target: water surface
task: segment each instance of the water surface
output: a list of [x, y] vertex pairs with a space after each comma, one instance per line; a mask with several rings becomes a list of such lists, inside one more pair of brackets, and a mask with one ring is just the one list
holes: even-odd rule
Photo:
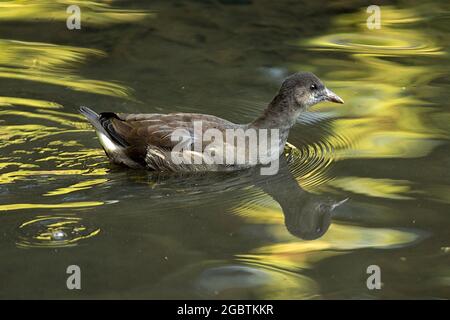
[[[369, 30], [366, 25], [368, 3], [276, 1], [68, 1], [32, 0], [28, 1], [0, 1], [0, 236], [0, 298], [255, 298], [259, 299], [400, 298], [450, 298], [449, 246], [450, 161], [449, 64], [449, 4], [445, 1], [399, 1], [381, 6], [382, 20], [380, 30]], [[217, 115], [236, 122], [249, 122], [261, 112], [286, 76], [301, 69], [314, 72], [347, 102], [343, 105], [320, 104], [301, 117], [291, 134], [278, 175], [261, 177], [256, 170], [227, 174], [205, 174], [198, 176], [164, 176], [110, 166], [91, 127], [76, 110], [83, 104], [100, 111], [139, 113], [197, 112]], [[71, 31], [66, 28], [66, 7], [74, 2], [82, 9], [82, 29]], [[74, 263], [82, 269], [82, 290], [66, 289], [66, 268]], [[368, 290], [366, 270], [371, 264], [381, 267], [382, 290]]]

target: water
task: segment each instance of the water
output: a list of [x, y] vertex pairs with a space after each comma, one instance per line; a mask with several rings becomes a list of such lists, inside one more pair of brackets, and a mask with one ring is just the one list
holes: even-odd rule
[[[0, 298], [314, 298], [450, 298], [449, 239], [448, 233], [450, 192], [449, 155], [449, 5], [447, 1], [400, 1], [395, 5], [383, 5], [381, 30], [367, 30], [365, 7], [346, 0], [338, 3], [283, 1], [140, 1], [76, 2], [82, 9], [82, 31], [68, 31], [65, 25], [67, 1], [34, 0], [30, 1], [0, 1], [0, 236]], [[290, 136], [285, 159], [277, 176], [262, 177], [254, 170], [239, 173], [192, 176], [164, 176], [110, 166], [91, 127], [76, 111], [83, 104], [100, 111], [135, 112], [197, 112], [213, 114], [239, 123], [254, 119], [275, 93], [284, 76], [299, 70], [312, 71], [347, 102], [343, 105], [321, 104], [302, 117]], [[67, 266], [75, 264], [82, 269], [82, 291], [66, 289]], [[373, 264], [381, 268], [382, 290], [368, 290], [366, 269]]]

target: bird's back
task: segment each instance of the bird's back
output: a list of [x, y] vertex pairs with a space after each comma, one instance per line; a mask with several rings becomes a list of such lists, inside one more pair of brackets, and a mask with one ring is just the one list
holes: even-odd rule
[[[197, 164], [181, 163], [177, 164], [172, 161], [171, 152], [184, 141], [190, 141], [194, 143], [197, 135], [203, 135], [207, 130], [214, 129], [223, 132], [227, 129], [236, 129], [245, 127], [215, 116], [192, 113], [150, 114], [131, 114], [107, 112], [98, 114], [86, 107], [81, 107], [80, 111], [94, 125], [104, 150], [113, 163], [134, 168], [145, 168], [160, 171], [216, 171], [229, 170], [231, 166], [223, 166], [211, 164], [205, 167], [203, 159], [197, 159]], [[201, 149], [191, 152], [190, 157], [204, 157], [203, 152], [206, 145], [202, 144]]]

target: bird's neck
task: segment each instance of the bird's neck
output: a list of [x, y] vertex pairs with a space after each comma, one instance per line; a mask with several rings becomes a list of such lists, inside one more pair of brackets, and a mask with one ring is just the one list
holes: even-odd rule
[[271, 129], [279, 129], [282, 131], [288, 131], [295, 124], [300, 112], [299, 112], [298, 108], [295, 108], [295, 103], [291, 98], [280, 93], [275, 96], [271, 102], [263, 112], [261, 116], [254, 120], [249, 126], [260, 129], [262, 128]]

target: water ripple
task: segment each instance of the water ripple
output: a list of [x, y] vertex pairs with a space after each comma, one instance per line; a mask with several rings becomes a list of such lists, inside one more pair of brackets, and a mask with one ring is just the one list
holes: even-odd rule
[[131, 97], [131, 89], [125, 86], [112, 82], [84, 78], [76, 74], [75, 67], [81, 63], [83, 63], [90, 58], [99, 58], [107, 56], [103, 51], [94, 49], [34, 42], [28, 42], [4, 39], [0, 39], [0, 77], [4, 78], [45, 83], [47, 84], [68, 87], [74, 90], [118, 97], [127, 98]]
[[433, 42], [411, 36], [404, 32], [390, 32], [389, 34], [383, 33], [381, 37], [379, 34], [366, 34], [344, 33], [334, 34], [316, 38], [306, 44], [317, 50], [336, 50], [354, 53], [358, 55], [377, 56], [394, 56], [417, 55], [439, 55], [443, 54], [442, 49], [433, 45]]
[[100, 233], [100, 229], [94, 226], [84, 223], [82, 219], [78, 217], [50, 216], [42, 216], [23, 223], [18, 228], [18, 239], [16, 243], [18, 247], [25, 248], [56, 248], [74, 246], [83, 240], [94, 237]]
[[4, 21], [28, 21], [31, 19], [36, 20], [36, 16], [41, 21], [49, 20], [53, 21], [55, 20], [65, 22], [68, 16], [66, 10], [69, 6], [74, 4], [82, 7], [83, 24], [87, 25], [100, 26], [122, 23], [127, 23], [141, 20], [153, 15], [147, 11], [131, 10], [127, 10], [113, 7], [110, 3], [82, 0], [73, 1], [69, 0], [61, 0], [57, 1], [51, 0], [23, 0], [19, 1], [9, 0], [0, 2], [0, 19]]

